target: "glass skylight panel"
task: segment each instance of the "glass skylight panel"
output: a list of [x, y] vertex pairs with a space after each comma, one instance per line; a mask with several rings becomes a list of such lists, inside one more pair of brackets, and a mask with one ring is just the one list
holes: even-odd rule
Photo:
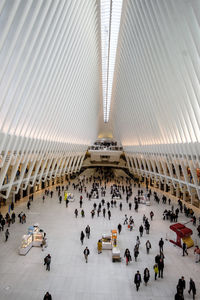
[[121, 15], [122, 5], [123, 0], [101, 0], [101, 41], [102, 63], [102, 84], [103, 96], [104, 118], [104, 122], [108, 122], [109, 118], [110, 107], [111, 101], [113, 80], [114, 74], [117, 47], [119, 31]]

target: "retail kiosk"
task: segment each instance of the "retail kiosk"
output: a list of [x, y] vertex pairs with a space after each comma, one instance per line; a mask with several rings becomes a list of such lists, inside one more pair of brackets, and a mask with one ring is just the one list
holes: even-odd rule
[[44, 238], [44, 232], [43, 230], [39, 228], [39, 224], [35, 224], [35, 225], [29, 227], [28, 229], [28, 233], [27, 235], [23, 235], [21, 245], [19, 249], [19, 254], [22, 255], [26, 255], [31, 248], [34, 247], [41, 247], [42, 242]]
[[192, 240], [191, 236], [193, 233], [193, 231], [191, 229], [180, 223], [177, 223], [172, 225], [171, 224], [170, 229], [177, 234], [174, 240], [171, 239], [170, 242], [182, 248], [182, 243], [185, 242], [188, 248], [192, 247], [194, 245], [194, 241]]
[[111, 234], [103, 234], [102, 237], [102, 250], [112, 250], [112, 260], [113, 262], [117, 261], [121, 261], [120, 250], [117, 243], [117, 230], [111, 230]]

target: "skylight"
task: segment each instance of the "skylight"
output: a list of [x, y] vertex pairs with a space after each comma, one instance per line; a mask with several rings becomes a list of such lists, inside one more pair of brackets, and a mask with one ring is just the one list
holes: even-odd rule
[[123, 0], [101, 0], [101, 39], [102, 61], [102, 78], [103, 100], [104, 118], [104, 122], [108, 122], [109, 118], [110, 107], [111, 101], [114, 72], [116, 58], [116, 54], [118, 39], [121, 15], [122, 5]]

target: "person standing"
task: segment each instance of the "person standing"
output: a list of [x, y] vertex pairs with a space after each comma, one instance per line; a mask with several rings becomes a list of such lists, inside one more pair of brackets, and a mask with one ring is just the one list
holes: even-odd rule
[[137, 273], [135, 275], [134, 282], [136, 286], [136, 290], [138, 291], [140, 286], [140, 284], [142, 281], [141, 276], [138, 270]]
[[200, 247], [199, 249], [198, 245], [196, 245], [194, 251], [195, 257], [195, 261], [197, 264], [200, 260]]
[[179, 280], [178, 282], [177, 289], [177, 293], [179, 289], [181, 293], [183, 295], [184, 294], [184, 290], [186, 286], [185, 280], [183, 275]]
[[10, 234], [8, 229], [6, 229], [5, 234], [5, 241], [6, 243]]
[[2, 231], [4, 231], [5, 221], [4, 217], [3, 219], [2, 217], [1, 222]]
[[142, 225], [142, 223], [140, 227], [139, 226], [140, 237], [142, 237], [144, 229]]
[[89, 247], [86, 247], [83, 253], [84, 253], [86, 264], [88, 261], [88, 257], [90, 253], [89, 249], [87, 248]]
[[29, 210], [31, 205], [30, 200], [28, 200], [27, 205], [28, 210]]
[[159, 242], [160, 252], [164, 252], [163, 251], [164, 242], [162, 238], [161, 238]]
[[51, 293], [50, 295], [48, 291], [44, 296], [43, 300], [52, 300], [52, 298]]
[[98, 252], [98, 254], [102, 253], [102, 242], [100, 239], [97, 244]]
[[122, 228], [122, 226], [119, 222], [118, 227], [118, 232], [120, 235]]
[[185, 252], [188, 256], [187, 247], [187, 246], [185, 242], [184, 241], [182, 246], [183, 254], [182, 256], [185, 256]]
[[150, 212], [150, 216], [151, 222], [153, 219], [154, 214], [153, 211]]
[[149, 269], [147, 268], [145, 268], [144, 273], [144, 280], [146, 287], [148, 282], [149, 281], [150, 275]]
[[155, 278], [154, 276], [155, 280], [157, 280], [158, 270], [158, 264], [156, 263], [153, 268], [154, 268]]
[[193, 299], [195, 299], [196, 292], [196, 288], [195, 283], [192, 278], [190, 278], [189, 287], [188, 294], [189, 292], [189, 295], [192, 290]]
[[177, 293], [175, 294], [175, 298], [173, 299], [178, 300], [184, 300], [184, 298], [182, 294], [181, 293], [180, 289], [177, 288]]
[[51, 257], [49, 253], [45, 258], [44, 261], [44, 265], [46, 265], [46, 270], [50, 271]]
[[149, 240], [147, 240], [146, 245], [147, 254], [149, 254], [149, 251], [151, 247], [151, 244]]
[[83, 240], [84, 242], [85, 235], [83, 231], [81, 231], [80, 239], [82, 246], [83, 244]]
[[44, 235], [42, 242], [41, 247], [42, 245], [42, 251], [44, 251], [44, 250], [47, 246], [47, 239]]
[[160, 277], [163, 278], [163, 274], [164, 264], [164, 259], [160, 257], [158, 264], [159, 275], [159, 279]]
[[13, 212], [11, 216], [11, 220], [12, 224], [15, 223], [15, 218], [16, 216], [14, 212]]
[[12, 202], [11, 205], [11, 209], [13, 212], [14, 208], [14, 202]]

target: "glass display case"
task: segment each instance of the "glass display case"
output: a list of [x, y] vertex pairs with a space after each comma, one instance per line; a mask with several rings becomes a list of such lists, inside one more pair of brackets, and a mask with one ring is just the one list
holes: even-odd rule
[[21, 255], [26, 255], [27, 253], [31, 248], [33, 244], [33, 242], [32, 235], [28, 234], [30, 235], [23, 235], [21, 245], [19, 249], [20, 256]]
[[109, 234], [103, 234], [102, 237], [102, 249], [105, 250], [111, 250], [112, 248], [112, 244], [111, 235]]
[[44, 235], [42, 232], [36, 232], [38, 233], [34, 233], [33, 236], [33, 246], [37, 246], [40, 247], [42, 243]]

